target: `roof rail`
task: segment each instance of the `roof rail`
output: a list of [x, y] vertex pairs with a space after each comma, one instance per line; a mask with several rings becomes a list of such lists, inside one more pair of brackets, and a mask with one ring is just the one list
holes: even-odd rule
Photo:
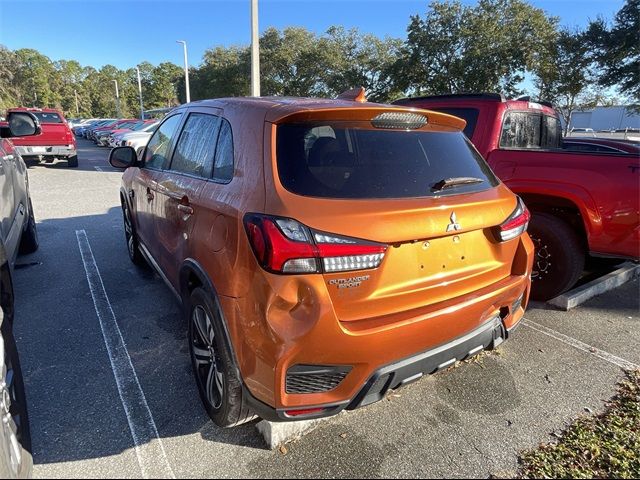
[[448, 99], [454, 99], [458, 98], [465, 99], [476, 99], [489, 100], [493, 101], [502, 102], [506, 101], [505, 95], [494, 93], [462, 93], [458, 94], [431, 95], [418, 97], [413, 97], [401, 99], [392, 103], [399, 103], [403, 101], [413, 100]]

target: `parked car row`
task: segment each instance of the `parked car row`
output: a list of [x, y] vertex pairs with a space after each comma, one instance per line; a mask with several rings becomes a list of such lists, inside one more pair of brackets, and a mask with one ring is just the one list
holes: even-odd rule
[[153, 119], [144, 120], [134, 119], [92, 119], [85, 122], [77, 124], [73, 130], [76, 136], [80, 136], [91, 140], [99, 146], [107, 146], [112, 148], [118, 146], [130, 146], [137, 150], [144, 146], [160, 121]]

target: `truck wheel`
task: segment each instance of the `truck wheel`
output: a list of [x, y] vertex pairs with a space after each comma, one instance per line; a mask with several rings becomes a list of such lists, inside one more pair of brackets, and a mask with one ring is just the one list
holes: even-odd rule
[[35, 252], [39, 248], [39, 243], [36, 224], [35, 217], [31, 201], [29, 198], [29, 216], [25, 230], [22, 236], [19, 248], [19, 254], [27, 254]]
[[545, 301], [555, 297], [572, 287], [577, 281], [583, 272], [585, 260], [585, 251], [577, 235], [564, 221], [550, 214], [534, 212], [528, 231], [535, 247], [531, 297], [535, 300]]
[[73, 168], [79, 167], [78, 166], [78, 159], [77, 155], [74, 155], [67, 158], [68, 163], [68, 167]]

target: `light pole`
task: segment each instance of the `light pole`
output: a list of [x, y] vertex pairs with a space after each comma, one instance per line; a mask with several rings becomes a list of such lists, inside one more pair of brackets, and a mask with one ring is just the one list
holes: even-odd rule
[[190, 97], [189, 74], [188, 67], [187, 48], [186, 41], [177, 41], [175, 42], [183, 44], [184, 58], [185, 79], [186, 93], [186, 103], [190, 103]]
[[251, 96], [260, 97], [260, 69], [259, 46], [258, 15], [258, 0], [251, 0], [251, 80]]
[[116, 114], [117, 118], [121, 118], [120, 105], [120, 100], [117, 80], [114, 79], [113, 82], [115, 83], [116, 103]]
[[139, 94], [140, 106], [140, 110], [141, 120], [144, 120], [144, 116], [143, 101], [142, 94], [141, 77], [139, 67], [136, 66], [137, 78], [138, 82]]
[[79, 116], [79, 107], [77, 91], [75, 89], [74, 91], [75, 101], [76, 111], [76, 115]]

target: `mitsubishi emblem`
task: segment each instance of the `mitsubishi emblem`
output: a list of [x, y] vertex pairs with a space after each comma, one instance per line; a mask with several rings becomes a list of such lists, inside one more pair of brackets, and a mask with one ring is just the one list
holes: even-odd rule
[[457, 217], [455, 211], [451, 213], [450, 219], [451, 223], [447, 226], [446, 232], [456, 231], [461, 230], [461, 226], [457, 221]]

